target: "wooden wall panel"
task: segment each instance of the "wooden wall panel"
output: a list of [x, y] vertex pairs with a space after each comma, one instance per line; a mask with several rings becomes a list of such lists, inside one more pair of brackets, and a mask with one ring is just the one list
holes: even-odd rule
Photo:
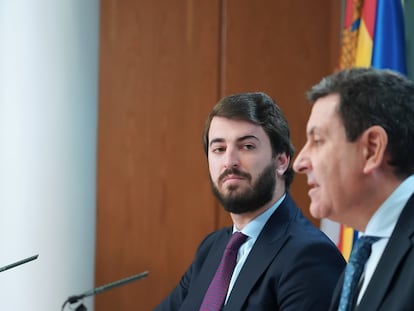
[[[339, 35], [340, 1], [324, 0], [301, 1], [247, 0], [224, 0], [223, 11], [223, 29], [225, 39], [221, 56], [222, 67], [221, 76], [221, 95], [249, 91], [263, 91], [272, 96], [285, 114], [290, 124], [292, 140], [297, 151], [302, 147], [305, 140], [305, 128], [310, 109], [305, 100], [305, 92], [324, 75], [331, 73], [336, 65], [339, 42]], [[292, 185], [292, 193], [296, 201], [310, 219], [318, 226], [318, 221], [310, 217], [308, 210], [309, 202], [305, 177], [297, 174]], [[226, 212], [220, 212], [220, 225], [227, 224], [229, 220]]]
[[96, 284], [101, 285], [146, 270], [151, 271], [148, 278], [121, 288], [96, 296], [96, 310], [149, 310], [169, 292], [192, 259], [196, 248], [205, 234], [215, 229], [218, 207], [211, 194], [207, 171], [206, 160], [202, 151], [201, 134], [205, 117], [218, 97], [218, 1], [166, 1], [101, 0], [100, 104], [99, 111], [98, 188], [96, 270]]
[[[310, 108], [305, 105], [304, 92], [323, 75], [332, 71], [336, 63], [339, 28], [339, 1], [325, 0], [300, 1], [250, 0], [101, 0], [100, 101], [99, 105], [97, 234], [96, 257], [96, 286], [101, 285], [146, 270], [151, 271], [148, 278], [96, 296], [95, 311], [150, 310], [170, 291], [192, 259], [197, 246], [205, 234], [221, 226], [230, 224], [229, 216], [223, 212], [211, 195], [206, 159], [202, 152], [201, 133], [204, 121], [211, 108], [220, 97], [236, 92], [260, 90], [267, 92], [279, 103], [289, 120], [295, 145], [299, 149], [305, 140], [304, 129]], [[308, 204], [304, 177], [297, 176], [292, 191], [295, 198], [306, 213]]]

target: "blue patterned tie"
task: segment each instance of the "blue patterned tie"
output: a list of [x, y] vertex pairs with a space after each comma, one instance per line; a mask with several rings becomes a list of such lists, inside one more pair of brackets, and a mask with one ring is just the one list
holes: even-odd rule
[[232, 236], [226, 247], [222, 258], [219, 266], [214, 276], [204, 297], [204, 299], [200, 308], [200, 311], [216, 311], [220, 310], [223, 305], [228, 289], [231, 277], [236, 263], [238, 250], [242, 244], [246, 241], [247, 236], [240, 232], [235, 232]]
[[339, 306], [338, 311], [349, 311], [353, 309], [354, 303], [356, 300], [356, 296], [358, 284], [365, 266], [365, 264], [369, 257], [371, 252], [371, 247], [373, 243], [379, 240], [379, 237], [369, 236], [361, 236], [357, 241], [352, 250], [349, 261], [346, 267], [343, 286]]

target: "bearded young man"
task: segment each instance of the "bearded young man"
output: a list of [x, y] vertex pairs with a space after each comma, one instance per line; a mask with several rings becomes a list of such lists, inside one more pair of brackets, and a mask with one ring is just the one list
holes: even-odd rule
[[[193, 262], [171, 294], [154, 310], [159, 311], [206, 311], [221, 310], [232, 311], [249, 310], [253, 311], [278, 310], [304, 311], [309, 310], [322, 311], [328, 309], [334, 287], [344, 267], [345, 262], [335, 245], [304, 217], [288, 193], [289, 186], [293, 178], [293, 171], [290, 164], [293, 153], [288, 124], [280, 109], [270, 97], [263, 93], [244, 93], [225, 97], [216, 104], [206, 121], [203, 138], [213, 192], [225, 210], [229, 212], [234, 226], [216, 231], [208, 235], [201, 243], [197, 251]], [[223, 272], [221, 261], [227, 244], [232, 236], [239, 235], [241, 231], [244, 239], [239, 249], [234, 251], [237, 255], [235, 266], [231, 271], [226, 284], [221, 288], [224, 276], [220, 276], [217, 284], [217, 275]]]

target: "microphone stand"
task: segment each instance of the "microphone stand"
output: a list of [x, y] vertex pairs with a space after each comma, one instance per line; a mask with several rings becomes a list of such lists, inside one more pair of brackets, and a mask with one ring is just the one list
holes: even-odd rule
[[0, 268], [0, 272], [2, 272], [20, 265], [24, 264], [33, 260], [37, 259], [39, 255], [38, 254], [33, 256], [32, 256], [18, 261]]
[[[68, 304], [73, 304], [86, 297], [94, 295], [113, 288], [116, 287], [141, 279], [146, 277], [149, 273], [148, 271], [145, 271], [138, 274], [122, 279], [115, 281], [85, 292], [81, 294], [68, 297], [66, 301], [63, 303], [62, 307], [62, 311], [63, 311], [67, 303]], [[77, 311], [87, 311], [86, 307], [82, 304], [81, 304], [74, 310]]]

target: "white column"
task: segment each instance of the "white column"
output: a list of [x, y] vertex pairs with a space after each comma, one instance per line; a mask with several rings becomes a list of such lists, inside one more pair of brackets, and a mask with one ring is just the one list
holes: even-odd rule
[[[40, 254], [37, 260], [0, 273], [0, 310], [27, 311], [59, 310], [67, 297], [91, 289], [94, 285], [96, 175], [98, 54], [99, 28], [99, 0], [0, 0], [0, 267], [35, 254]], [[87, 298], [83, 301], [89, 310], [93, 310], [93, 299]]]

